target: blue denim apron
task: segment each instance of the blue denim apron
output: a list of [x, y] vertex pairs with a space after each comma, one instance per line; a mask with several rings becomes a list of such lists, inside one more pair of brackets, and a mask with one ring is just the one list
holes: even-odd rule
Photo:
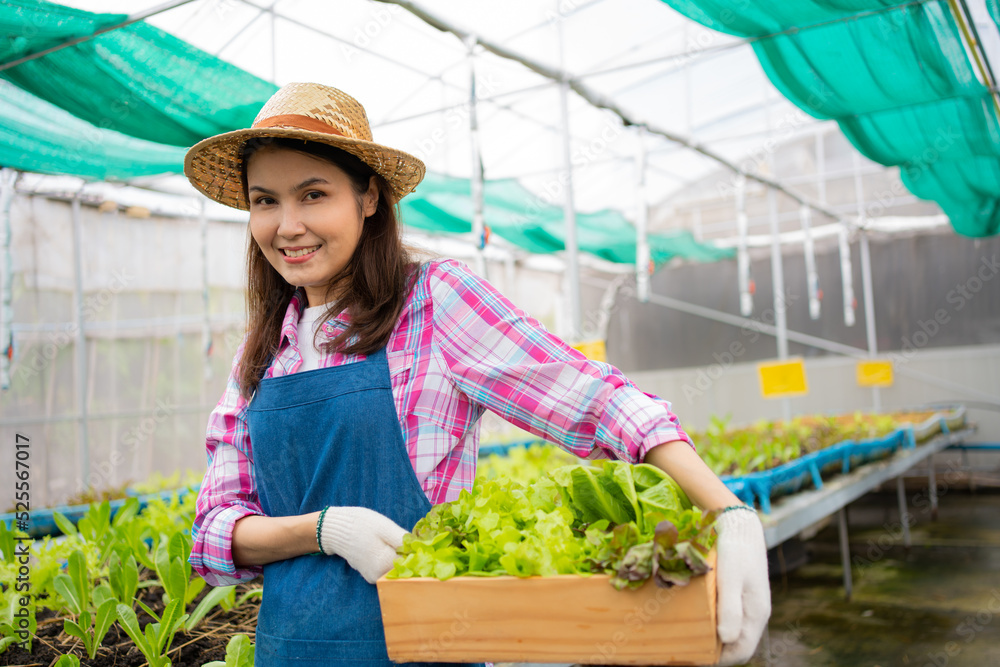
[[[418, 482], [407, 454], [392, 394], [385, 348], [362, 361], [262, 380], [250, 404], [247, 418], [254, 455], [254, 469], [260, 503], [267, 516], [289, 516], [314, 512], [326, 506], [362, 506], [381, 513], [409, 531], [432, 507]], [[264, 565], [264, 595], [256, 628], [255, 667], [310, 665], [385, 667], [395, 665], [388, 658], [376, 586], [368, 583], [340, 556], [305, 555]]]

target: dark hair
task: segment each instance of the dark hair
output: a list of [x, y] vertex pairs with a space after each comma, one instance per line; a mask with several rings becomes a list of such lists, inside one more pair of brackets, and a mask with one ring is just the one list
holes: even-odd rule
[[[358, 244], [346, 267], [331, 279], [326, 289], [327, 301], [334, 294], [340, 294], [339, 301], [323, 314], [323, 320], [332, 318], [345, 308], [351, 317], [347, 329], [323, 345], [324, 352], [339, 350], [346, 354], [371, 354], [385, 345], [396, 323], [410, 288], [409, 274], [414, 264], [402, 242], [396, 202], [386, 180], [360, 159], [342, 150], [326, 144], [290, 138], [250, 138], [242, 147], [240, 165], [244, 197], [248, 197], [247, 164], [253, 154], [266, 146], [297, 151], [324, 159], [344, 171], [351, 180], [361, 210], [362, 196], [369, 188], [370, 178], [374, 176], [378, 191], [377, 210], [364, 220]], [[268, 261], [250, 232], [248, 227], [247, 265], [247, 339], [237, 372], [241, 394], [247, 401], [258, 386], [279, 346], [282, 321], [296, 287], [288, 283]]]

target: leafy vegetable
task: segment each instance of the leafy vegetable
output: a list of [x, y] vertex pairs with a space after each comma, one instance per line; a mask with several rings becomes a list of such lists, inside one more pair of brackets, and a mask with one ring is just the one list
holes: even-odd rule
[[509, 448], [504, 455], [496, 454], [480, 457], [476, 472], [477, 479], [485, 480], [502, 478], [517, 482], [526, 486], [559, 467], [582, 464], [583, 460], [553, 445], [546, 443], [535, 443], [527, 446], [517, 446]]
[[913, 419], [908, 414], [876, 415], [857, 412], [849, 415], [833, 416], [800, 416], [786, 422], [761, 420], [752, 425], [738, 428], [729, 428], [729, 418], [712, 417], [708, 428], [703, 432], [688, 431], [694, 442], [699, 443], [699, 450], [706, 463], [716, 474], [740, 476], [753, 472], [766, 470], [843, 441], [883, 437]]
[[456, 501], [435, 506], [405, 537], [390, 578], [512, 575], [522, 577], [538, 575], [609, 573], [615, 587], [639, 586], [652, 577], [661, 586], [686, 584], [690, 577], [707, 571], [705, 557], [715, 540], [711, 527], [715, 516], [693, 508], [685, 494], [665, 473], [651, 466], [608, 461], [592, 466], [563, 466], [525, 486], [512, 480], [479, 478], [471, 491], [463, 491]]

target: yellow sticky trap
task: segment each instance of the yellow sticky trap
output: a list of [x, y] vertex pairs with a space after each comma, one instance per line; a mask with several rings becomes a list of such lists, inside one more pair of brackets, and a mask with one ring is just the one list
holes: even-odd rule
[[607, 362], [605, 340], [593, 340], [579, 343], [572, 346], [575, 349], [591, 360], [603, 362]]
[[770, 398], [795, 395], [803, 395], [808, 393], [808, 389], [803, 358], [798, 358], [774, 362], [767, 362], [758, 364], [758, 372], [760, 380], [763, 398]]
[[894, 378], [892, 361], [882, 360], [874, 360], [872, 361], [859, 361], [856, 366], [856, 376], [858, 385], [864, 387], [887, 387], [892, 386]]

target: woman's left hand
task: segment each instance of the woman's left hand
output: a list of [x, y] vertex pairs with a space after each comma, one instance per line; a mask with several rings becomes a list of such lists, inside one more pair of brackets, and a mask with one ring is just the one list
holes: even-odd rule
[[735, 509], [723, 513], [717, 520], [715, 525], [718, 536], [716, 547], [718, 555], [717, 566], [718, 635], [723, 645], [719, 666], [740, 665], [750, 660], [767, 625], [771, 609], [766, 547], [761, 522], [753, 510]]

